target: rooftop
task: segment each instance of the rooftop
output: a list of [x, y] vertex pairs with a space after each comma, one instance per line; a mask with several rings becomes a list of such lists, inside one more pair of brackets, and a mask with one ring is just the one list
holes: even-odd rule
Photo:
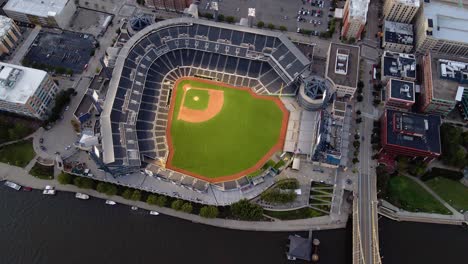
[[34, 15], [41, 17], [54, 16], [61, 13], [62, 10], [68, 2], [73, 0], [9, 0], [7, 4], [3, 8], [4, 10], [8, 10]]
[[428, 24], [432, 24], [432, 35], [434, 38], [460, 42], [468, 42], [468, 10], [467, 6], [460, 7], [459, 4], [443, 2], [434, 0], [430, 1], [423, 1], [423, 12]]
[[0, 14], [0, 37], [3, 37], [11, 28], [14, 22], [13, 21], [11, 18], [5, 16], [1, 16]]
[[441, 120], [439, 116], [435, 115], [426, 115], [401, 112], [389, 109], [386, 109], [387, 144], [400, 146], [411, 149], [441, 154], [440, 135], [440, 130]]
[[383, 63], [382, 67], [383, 71], [383, 76], [387, 76], [401, 78], [405, 78], [416, 79], [416, 60], [414, 55], [394, 52], [385, 51], [383, 55]]
[[22, 104], [26, 103], [30, 96], [34, 94], [47, 74], [45, 71], [20, 66], [6, 63], [0, 62], [0, 100], [6, 101], [8, 102]]
[[408, 6], [412, 6], [419, 7], [420, 5], [420, 0], [396, 0], [394, 1]]
[[399, 80], [395, 79], [391, 79], [390, 82], [390, 86], [391, 90], [390, 93], [390, 97], [393, 98], [404, 101], [408, 101], [413, 102], [415, 101], [415, 94], [414, 83], [412, 82]]
[[413, 32], [413, 25], [411, 24], [402, 23], [390, 21], [385, 21], [384, 24], [384, 37], [386, 42], [401, 44], [408, 45], [413, 45], [414, 41]]
[[331, 43], [329, 48], [328, 61], [327, 77], [331, 79], [334, 83], [336, 85], [352, 87], [357, 87], [359, 64], [360, 48], [357, 46], [348, 45], [335, 43]]
[[364, 22], [366, 22], [368, 9], [370, 1], [371, 0], [350, 0], [349, 7], [349, 13], [351, 18], [355, 19], [359, 19]]
[[458, 89], [463, 86], [468, 87], [468, 59], [441, 54], [431, 53], [427, 55], [430, 59], [432, 75], [432, 97], [444, 100], [455, 101]]

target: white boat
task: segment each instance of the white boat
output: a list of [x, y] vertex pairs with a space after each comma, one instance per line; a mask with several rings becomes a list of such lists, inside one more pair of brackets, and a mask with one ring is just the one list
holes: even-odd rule
[[132, 205], [131, 210], [138, 210], [138, 207], [134, 206], [133, 207]]
[[89, 199], [89, 196], [85, 194], [81, 193], [76, 193], [75, 197], [79, 199], [81, 199], [85, 200]]
[[155, 216], [159, 215], [159, 212], [155, 211], [150, 211], [150, 215], [155, 215]]
[[111, 200], [107, 200], [106, 199], [105, 204], [110, 205], [116, 205], [116, 202]]
[[20, 190], [22, 186], [13, 182], [9, 181], [6, 181], [4, 184], [4, 185], [9, 187], [18, 191]]
[[47, 185], [43, 191], [43, 194], [48, 195], [55, 195], [56, 190], [55, 192], [54, 187]]

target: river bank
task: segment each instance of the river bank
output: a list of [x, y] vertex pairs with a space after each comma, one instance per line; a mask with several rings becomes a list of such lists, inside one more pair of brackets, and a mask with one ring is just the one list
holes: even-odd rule
[[108, 196], [93, 190], [81, 189], [73, 185], [61, 185], [55, 180], [42, 180], [29, 175], [25, 169], [5, 164], [0, 164], [0, 173], [3, 179], [15, 182], [23, 186], [27, 186], [32, 188], [41, 190], [47, 185], [54, 186], [59, 191], [71, 192], [75, 193], [78, 192], [85, 193], [93, 197], [104, 199], [112, 199], [118, 203], [137, 207], [148, 210], [154, 210], [163, 214], [191, 221], [197, 223], [230, 229], [253, 231], [294, 231], [319, 230], [346, 228], [346, 216], [342, 219], [333, 219], [329, 216], [325, 216], [307, 219], [283, 221], [263, 222], [242, 221], [225, 219], [209, 219], [201, 217], [197, 215], [180, 212], [169, 208], [150, 205], [144, 202], [138, 201], [127, 200], [119, 196]]

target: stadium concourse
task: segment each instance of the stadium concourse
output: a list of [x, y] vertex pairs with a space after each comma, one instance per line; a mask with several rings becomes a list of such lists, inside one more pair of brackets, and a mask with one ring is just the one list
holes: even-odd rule
[[[177, 18], [159, 22], [145, 28], [133, 36], [120, 51], [106, 97], [100, 121], [102, 147], [94, 150], [92, 155], [98, 166], [116, 178], [140, 175], [139, 171], [143, 171], [154, 178], [169, 181], [205, 193], [210, 185], [205, 181], [163, 168], [168, 155], [166, 130], [169, 106], [173, 85], [180, 78], [190, 76], [215, 80], [235, 86], [249, 87], [258, 94], [273, 95], [295, 95], [301, 81], [301, 75], [307, 68], [310, 62], [285, 35], [278, 32], [262, 30], [245, 27], [190, 18]], [[251, 189], [249, 180], [244, 177], [237, 180], [215, 184], [218, 190]]]

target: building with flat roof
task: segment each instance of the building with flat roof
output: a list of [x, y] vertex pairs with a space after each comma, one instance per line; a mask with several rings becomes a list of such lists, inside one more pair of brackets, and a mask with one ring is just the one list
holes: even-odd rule
[[390, 79], [386, 87], [386, 107], [395, 109], [400, 110], [408, 110], [414, 105], [415, 101], [415, 87], [414, 82], [406, 81], [395, 79]]
[[4, 6], [4, 10], [7, 15], [14, 20], [32, 24], [38, 24], [43, 26], [64, 28], [68, 25], [76, 10], [75, 4], [73, 0], [9, 0], [7, 4]]
[[57, 86], [45, 71], [0, 62], [0, 110], [6, 111], [22, 115], [43, 119], [47, 117], [48, 111], [58, 90]]
[[338, 101], [336, 99], [333, 103], [332, 110], [333, 117], [341, 119], [344, 119], [346, 115], [347, 105], [347, 103], [342, 101]]
[[8, 17], [2, 16], [0, 16], [0, 56], [5, 54], [9, 54], [16, 48], [18, 40], [21, 38], [21, 33], [19, 29], [12, 19]]
[[416, 40], [415, 47], [418, 54], [423, 54], [428, 51], [468, 57], [468, 29], [468, 7], [465, 3], [455, 4], [433, 0], [431, 1], [423, 1], [420, 11], [416, 17], [414, 22]]
[[360, 56], [360, 48], [357, 46], [335, 43], [331, 42], [329, 47], [327, 61], [325, 76], [333, 85], [338, 97], [342, 97], [346, 96], [353, 97], [357, 86], [359, 70]]
[[341, 35], [349, 39], [353, 38], [357, 40], [361, 39], [361, 34], [365, 27], [367, 20], [367, 13], [370, 0], [347, 0], [344, 7], [343, 19], [343, 23]]
[[381, 77], [382, 81], [387, 82], [391, 78], [406, 80], [411, 81], [416, 81], [416, 57], [412, 54], [408, 54], [386, 51], [385, 50], [381, 60]]
[[468, 87], [468, 58], [463, 58], [435, 53], [428, 53], [422, 58], [423, 75], [421, 87], [421, 110], [427, 113], [435, 113], [443, 115], [446, 115], [453, 110], [457, 103], [461, 101], [465, 87]]
[[387, 20], [396, 22], [407, 23], [411, 23], [418, 10], [420, 6], [420, 0], [385, 0], [383, 10], [384, 18]]
[[440, 130], [441, 120], [440, 116], [436, 115], [425, 115], [406, 112], [402, 112], [390, 109], [386, 109], [381, 118], [381, 141], [382, 147], [381, 154], [386, 154], [395, 157], [401, 155], [411, 157], [423, 157], [426, 161], [430, 161], [440, 156], [441, 150]]
[[189, 7], [192, 2], [192, 0], [145, 0], [145, 5], [150, 8], [160, 9], [170, 11], [175, 11], [182, 12], [186, 9], [185, 8]]
[[389, 21], [385, 20], [383, 28], [383, 34], [382, 45], [384, 49], [396, 52], [400, 52], [409, 53], [413, 48], [414, 42], [413, 29], [413, 25], [411, 24], [402, 23]]

